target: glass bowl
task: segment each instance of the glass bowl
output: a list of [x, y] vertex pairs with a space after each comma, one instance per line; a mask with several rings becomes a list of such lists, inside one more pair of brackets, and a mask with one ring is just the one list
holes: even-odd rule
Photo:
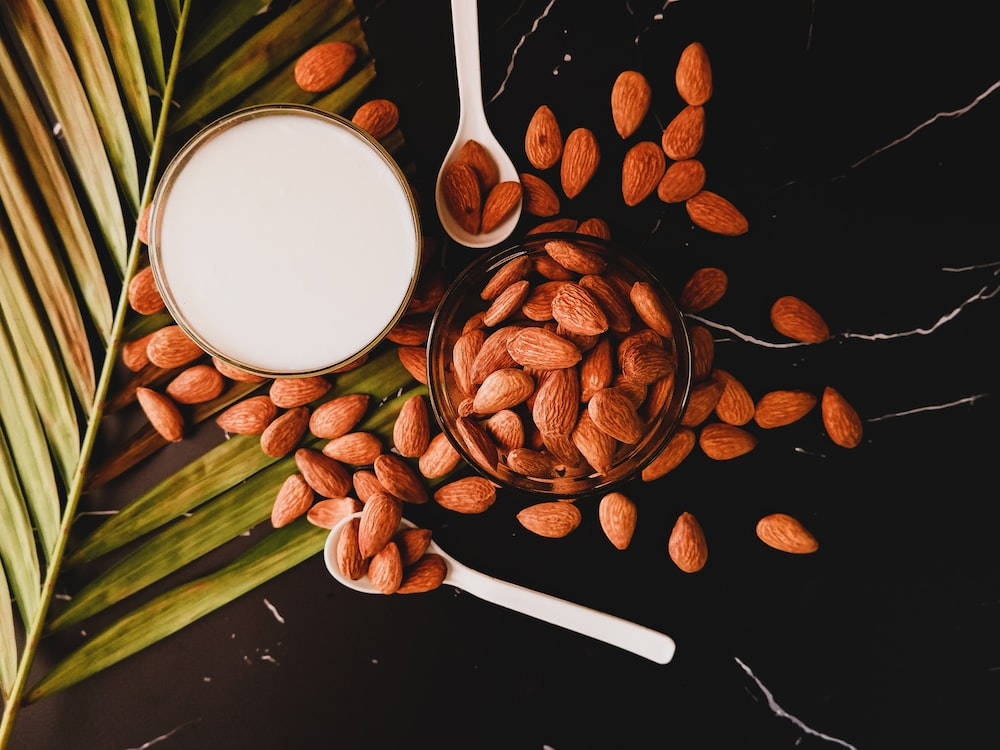
[[[691, 378], [691, 348], [681, 312], [646, 263], [620, 246], [598, 238], [568, 233], [548, 233], [528, 236], [491, 256], [480, 258], [467, 267], [450, 286], [443, 298], [432, 321], [427, 348], [428, 383], [432, 408], [439, 425], [459, 454], [481, 474], [497, 484], [545, 497], [581, 495], [603, 490], [634, 475], [659, 454], [678, 426], [687, 402]], [[606, 274], [619, 277], [627, 286], [636, 281], [647, 282], [660, 297], [672, 328], [672, 339], [664, 341], [664, 348], [674, 356], [673, 390], [655, 413], [646, 413], [650, 404], [648, 398], [638, 410], [644, 419], [643, 435], [633, 444], [619, 443], [610, 468], [602, 476], [585, 464], [580, 468], [559, 467], [554, 477], [528, 476], [514, 472], [506, 463], [506, 452], [500, 448], [500, 458], [495, 470], [474, 460], [475, 447], [470, 448], [456, 426], [458, 418], [485, 419], [482, 415], [466, 414], [462, 402], [470, 397], [461, 390], [454, 373], [452, 351], [467, 321], [490, 305], [479, 296], [487, 283], [502, 266], [520, 257], [547, 258], [546, 242], [564, 241], [602, 256], [608, 263]], [[633, 315], [630, 331], [622, 333], [608, 332], [612, 346], [612, 361], [617, 363], [617, 345], [625, 336], [647, 327], [637, 315]], [[542, 322], [529, 320], [519, 310], [509, 318], [484, 331], [487, 336], [497, 328], [509, 325], [542, 326]], [[511, 408], [520, 415], [526, 437], [535, 426], [525, 403]], [[540, 275], [534, 264], [527, 278], [532, 287], [549, 279]]]

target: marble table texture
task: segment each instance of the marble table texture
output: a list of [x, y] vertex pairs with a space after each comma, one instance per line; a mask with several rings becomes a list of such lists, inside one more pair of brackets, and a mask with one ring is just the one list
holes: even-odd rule
[[[755, 396], [776, 388], [838, 388], [866, 422], [864, 442], [853, 452], [837, 448], [825, 436], [818, 414], [763, 435], [755, 453], [728, 463], [713, 463], [698, 451], [661, 482], [625, 486], [639, 504], [639, 525], [630, 549], [619, 553], [602, 537], [594, 500], [583, 502], [584, 524], [565, 540], [543, 540], [521, 529], [513, 516], [529, 499], [506, 492], [484, 516], [462, 517], [432, 506], [412, 512], [455, 557], [492, 574], [643, 623], [673, 635], [679, 648], [673, 664], [661, 666], [446, 589], [415, 597], [366, 597], [336, 586], [317, 557], [117, 667], [24, 711], [13, 745], [19, 748], [509, 748], [995, 748], [1000, 740], [995, 711], [1000, 692], [1000, 582], [997, 548], [1000, 264], [996, 177], [1000, 167], [1000, 61], [985, 4], [850, 3], [808, 0], [776, 2], [495, 0], [480, 3], [484, 97], [495, 132], [524, 170], [523, 129], [537, 105], [549, 104], [565, 132], [582, 125], [594, 130], [604, 151], [598, 178], [562, 214], [608, 219], [615, 237], [645, 255], [675, 291], [698, 266], [717, 265], [729, 273], [730, 292], [702, 317], [716, 335], [716, 363], [740, 377]], [[709, 186], [743, 208], [752, 229], [741, 238], [715, 237], [693, 227], [682, 209], [652, 200], [627, 209], [618, 191], [624, 146], [613, 130], [609, 108], [610, 85], [623, 68], [643, 70], [654, 88], [653, 107], [638, 136], [654, 140], [681, 105], [672, 81], [677, 55], [693, 39], [706, 44], [716, 79], [703, 151]], [[358, 1], [379, 70], [378, 93], [396, 100], [425, 203], [458, 117], [448, 2]], [[221, 438], [210, 427], [84, 503], [86, 512], [106, 512]], [[784, 293], [803, 297], [822, 312], [836, 335], [822, 346], [791, 346], [769, 326], [768, 306]], [[819, 537], [821, 550], [810, 557], [792, 557], [765, 547], [753, 534], [757, 518], [780, 510], [797, 516]], [[682, 510], [697, 515], [710, 543], [709, 565], [695, 576], [680, 573], [666, 556], [666, 535]], [[44, 661], [88, 636], [82, 631], [51, 639]], [[454, 273], [474, 256], [450, 245], [444, 263]], [[185, 577], [218, 563], [212, 556], [182, 572]]]

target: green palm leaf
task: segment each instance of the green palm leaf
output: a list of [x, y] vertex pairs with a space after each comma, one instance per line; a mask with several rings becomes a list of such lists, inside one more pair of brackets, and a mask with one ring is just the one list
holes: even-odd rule
[[[4, 430], [0, 427], [0, 560], [9, 572], [10, 584], [16, 598], [22, 619], [27, 622], [36, 616], [40, 599], [40, 569], [27, 512]], [[14, 651], [14, 640], [0, 643], [0, 652]], [[0, 608], [10, 604], [9, 595], [1, 597]], [[6, 661], [6, 653], [0, 653], [0, 660]]]
[[133, 15], [137, 32], [141, 40], [145, 58], [152, 72], [152, 80], [157, 89], [162, 92], [166, 84], [162, 44], [154, 0], [129, 0]]
[[9, 591], [2, 562], [0, 562], [0, 698], [6, 701], [14, 681], [17, 668], [17, 658], [14, 621]]
[[216, 3], [211, 14], [201, 26], [197, 39], [185, 49], [181, 62], [182, 70], [200, 60], [235, 33], [248, 21], [270, 5], [271, 0], [222, 0]]

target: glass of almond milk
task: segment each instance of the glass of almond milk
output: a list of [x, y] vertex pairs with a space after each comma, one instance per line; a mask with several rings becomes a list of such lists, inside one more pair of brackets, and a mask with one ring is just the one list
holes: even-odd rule
[[343, 367], [372, 349], [402, 316], [415, 284], [420, 262], [420, 222], [412, 193], [398, 165], [377, 141], [342, 117], [296, 105], [267, 105], [240, 110], [209, 125], [190, 140], [168, 165], [157, 189], [150, 218], [150, 259], [156, 281], [171, 316], [208, 353], [245, 370], [269, 377], [319, 374]]

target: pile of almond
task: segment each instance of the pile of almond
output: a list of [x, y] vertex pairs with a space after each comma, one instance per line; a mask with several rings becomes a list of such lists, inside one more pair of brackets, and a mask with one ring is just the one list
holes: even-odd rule
[[490, 232], [515, 211], [522, 199], [522, 184], [516, 181], [500, 181], [499, 169], [494, 159], [485, 147], [476, 140], [467, 140], [442, 172], [441, 186], [442, 196], [449, 212], [462, 229], [471, 234], [484, 234]]

